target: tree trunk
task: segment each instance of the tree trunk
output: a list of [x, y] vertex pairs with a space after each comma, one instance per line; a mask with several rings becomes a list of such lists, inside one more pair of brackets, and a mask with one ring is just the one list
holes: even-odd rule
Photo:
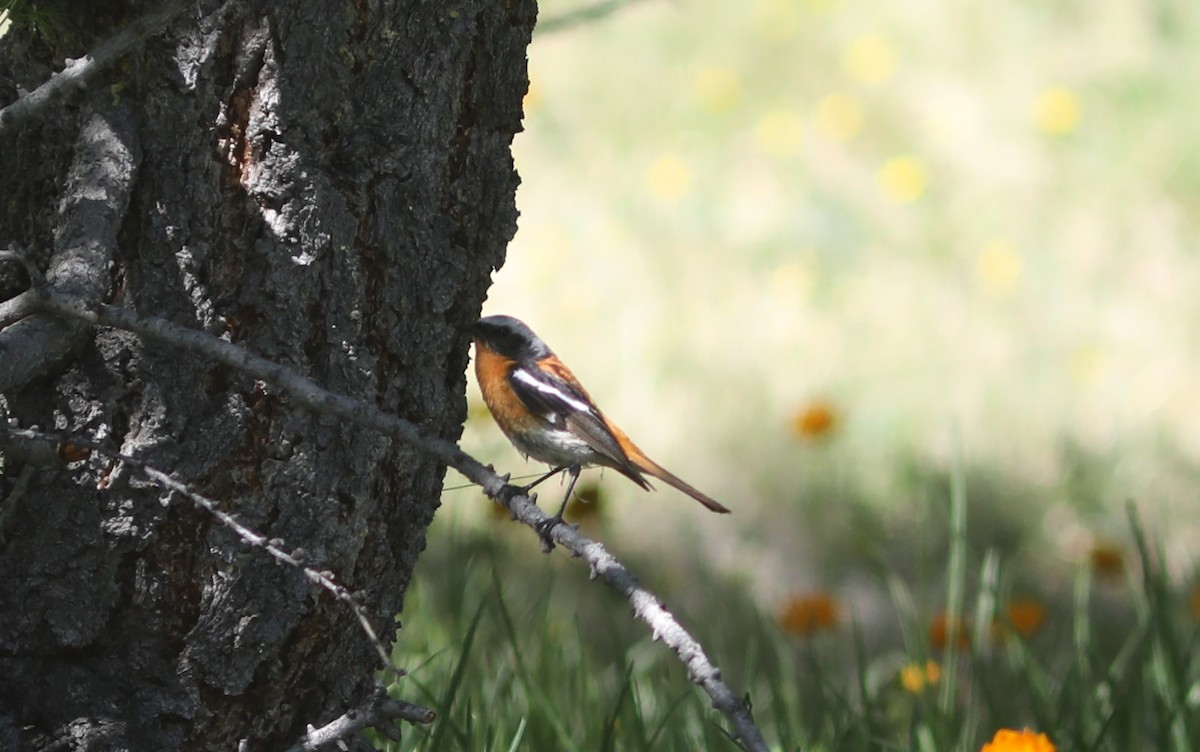
[[[34, 123], [0, 136], [0, 249], [14, 243], [30, 250], [52, 285], [214, 333], [306, 374], [325, 387], [369, 400], [442, 438], [457, 439], [465, 412], [466, 333], [515, 229], [515, 175], [509, 151], [526, 85], [525, 53], [536, 11], [533, 1], [190, 0], [161, 34]], [[239, 540], [207, 514], [99, 454], [67, 465], [35, 464], [9, 449], [0, 491], [0, 750], [238, 749], [280, 749], [364, 699], [378, 661], [348, 608]], [[95, 439], [172, 473], [259, 531], [305, 551], [308, 562], [361, 592], [377, 632], [388, 639], [439, 497], [443, 467], [409, 448], [290, 404], [277, 391], [235, 372], [120, 331], [79, 332], [60, 324], [43, 351], [0, 350], [0, 361], [44, 356], [45, 368], [4, 389], [0, 404], [13, 422]], [[19, 21], [0, 42], [0, 103], [40, 84], [52, 70], [158, 2], [101, 2], [35, 29]], [[0, 273], [0, 300], [26, 285], [23, 273], [6, 263]]]

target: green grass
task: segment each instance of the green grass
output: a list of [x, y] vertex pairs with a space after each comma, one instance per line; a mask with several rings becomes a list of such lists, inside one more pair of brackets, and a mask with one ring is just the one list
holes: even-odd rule
[[[1033, 728], [1048, 735], [1061, 750], [1192, 750], [1200, 747], [1200, 663], [1187, 594], [1172, 586], [1160, 567], [1161, 555], [1131, 511], [1129, 522], [1135, 545], [1127, 582], [1096, 583], [1088, 567], [1077, 568], [1064, 604], [1044, 599], [1048, 619], [1029, 639], [996, 637], [993, 626], [1012, 591], [1008, 565], [993, 549], [980, 555], [969, 546], [968, 489], [960, 477], [945, 504], [952, 523], [939, 601], [927, 582], [907, 582], [898, 574], [881, 574], [875, 585], [889, 596], [890, 611], [871, 625], [847, 617], [834, 629], [805, 638], [791, 636], [747, 597], [747, 589], [697, 565], [680, 619], [700, 638], [735, 690], [749, 693], [757, 720], [774, 750], [976, 750], [1000, 728]], [[412, 674], [392, 689], [395, 695], [436, 708], [439, 718], [431, 728], [406, 728], [403, 742], [381, 746], [389, 750], [717, 750], [737, 748], [726, 737], [724, 722], [665, 647], [652, 642], [625, 602], [588, 577], [579, 562], [537, 553], [533, 534], [500, 521], [494, 530], [442, 529], [433, 536], [407, 602], [395, 660]], [[969, 649], [932, 647], [927, 636], [932, 607], [917, 605], [926, 599], [968, 618]], [[905, 689], [898, 676], [902, 667], [931, 661], [940, 667], [940, 679], [919, 692]], [[645, 553], [632, 566], [655, 588], [654, 557]], [[670, 606], [680, 596], [665, 584], [659, 590]]]

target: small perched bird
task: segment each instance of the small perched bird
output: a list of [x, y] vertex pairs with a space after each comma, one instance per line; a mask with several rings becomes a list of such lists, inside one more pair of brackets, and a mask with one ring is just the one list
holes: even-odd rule
[[557, 514], [542, 528], [543, 537], [560, 522], [582, 468], [595, 465], [613, 468], [646, 490], [653, 488], [644, 476], [656, 477], [695, 499], [714, 512], [729, 513], [729, 509], [661, 467], [642, 452], [622, 430], [605, 417], [570, 370], [528, 326], [511, 316], [488, 316], [478, 321], [471, 329], [475, 339], [475, 370], [483, 397], [498, 426], [521, 453], [552, 466], [552, 470], [526, 487], [526, 492], [550, 477], [565, 471], [571, 476], [565, 498]]

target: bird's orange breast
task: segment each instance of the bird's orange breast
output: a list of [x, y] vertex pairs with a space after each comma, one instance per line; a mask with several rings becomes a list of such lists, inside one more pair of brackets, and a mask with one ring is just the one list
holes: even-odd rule
[[533, 418], [513, 391], [509, 382], [509, 375], [515, 362], [496, 353], [477, 339], [475, 345], [475, 372], [484, 400], [497, 423], [506, 434], [524, 427]]

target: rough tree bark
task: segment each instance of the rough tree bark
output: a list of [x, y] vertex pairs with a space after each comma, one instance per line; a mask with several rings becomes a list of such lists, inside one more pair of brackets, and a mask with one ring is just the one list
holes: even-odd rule
[[[0, 134], [0, 249], [12, 244], [28, 249], [56, 286], [216, 333], [306, 373], [326, 387], [367, 398], [442, 438], [457, 438], [464, 415], [465, 324], [473, 320], [515, 227], [515, 176], [509, 151], [526, 85], [525, 54], [536, 12], [533, 0], [359, 0], [190, 0], [160, 35], [36, 121]], [[98, 456], [66, 466], [36, 464], [9, 448], [0, 485], [0, 750], [238, 749], [280, 749], [369, 696], [377, 660], [349, 610], [290, 570], [246, 549], [210, 516]], [[294, 406], [276, 392], [224, 368], [111, 329], [88, 332], [30, 318], [0, 331], [0, 370], [21, 377], [0, 387], [0, 408], [15, 422], [99, 439], [183, 479], [262, 532], [282, 539], [364, 596], [377, 631], [388, 636], [438, 501], [443, 467], [415, 451]], [[0, 41], [0, 104], [6, 104], [131, 19], [158, 7], [154, 0], [101, 1], [54, 36], [18, 26]], [[0, 301], [27, 284], [18, 265], [0, 268]], [[21, 325], [37, 332], [33, 340], [13, 334]]]

